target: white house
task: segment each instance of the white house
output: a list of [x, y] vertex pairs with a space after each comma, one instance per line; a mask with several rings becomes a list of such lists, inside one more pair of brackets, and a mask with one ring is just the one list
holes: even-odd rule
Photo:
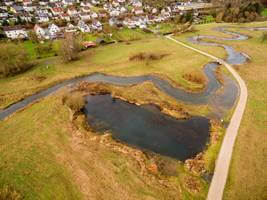
[[28, 37], [28, 35], [26, 31], [22, 28], [20, 26], [17, 26], [13, 27], [4, 27], [3, 30], [6, 36], [7, 37], [11, 39], [23, 39]]
[[43, 28], [36, 24], [34, 27], [34, 31], [38, 37], [38, 38], [43, 39], [47, 39], [48, 41], [49, 37], [46, 32]]
[[96, 31], [102, 31], [102, 25], [98, 20], [94, 20], [91, 25], [92, 29]]
[[80, 20], [78, 23], [78, 28], [81, 32], [88, 33], [90, 32], [90, 28], [89, 27], [84, 21]]
[[65, 27], [65, 32], [70, 32], [75, 33], [77, 31], [77, 27], [70, 23]]
[[90, 7], [88, 8], [92, 7], [92, 4], [90, 2], [86, 1], [82, 1], [80, 5], [82, 7]]
[[79, 16], [82, 21], [87, 21], [91, 19], [91, 18], [90, 14], [86, 13], [80, 13]]
[[37, 20], [39, 24], [40, 23], [49, 22], [49, 17], [45, 14], [38, 14]]
[[66, 13], [64, 13], [60, 15], [60, 17], [62, 20], [69, 21], [71, 20], [69, 15]]
[[78, 13], [78, 12], [73, 6], [71, 9], [70, 7], [67, 11], [67, 13], [71, 16], [77, 15]]
[[81, 10], [83, 12], [90, 12], [90, 10], [91, 12], [90, 7], [86, 6], [84, 7], [82, 7]]
[[55, 17], [56, 16], [64, 13], [63, 9], [60, 7], [55, 7], [51, 9], [51, 11]]
[[131, 11], [134, 12], [135, 15], [140, 15], [144, 14], [143, 8], [141, 7], [133, 7], [135, 8]]
[[57, 25], [53, 24], [49, 25], [48, 29], [49, 33], [52, 38], [56, 38], [57, 33], [59, 33], [61, 31], [59, 27]]

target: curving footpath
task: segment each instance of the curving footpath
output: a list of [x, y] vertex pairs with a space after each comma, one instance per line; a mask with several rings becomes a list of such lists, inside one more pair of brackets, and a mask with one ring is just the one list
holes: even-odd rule
[[248, 94], [246, 85], [243, 79], [239, 75], [233, 68], [232, 66], [223, 60], [214, 56], [210, 54], [194, 48], [179, 41], [171, 37], [172, 36], [166, 36], [166, 38], [176, 43], [194, 51], [213, 59], [226, 67], [230, 73], [234, 76], [240, 87], [240, 97], [233, 115], [229, 125], [226, 131], [224, 138], [218, 157], [216, 161], [216, 165], [214, 173], [207, 197], [207, 200], [221, 200], [223, 197], [223, 193], [227, 178], [233, 150], [234, 145], [238, 132], [242, 118], [243, 114], [245, 110], [247, 99]]

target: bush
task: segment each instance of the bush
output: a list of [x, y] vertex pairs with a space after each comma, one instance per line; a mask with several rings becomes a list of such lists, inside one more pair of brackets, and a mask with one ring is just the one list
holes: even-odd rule
[[[23, 72], [30, 68], [31, 66], [29, 62], [29, 56], [27, 52], [21, 44], [17, 44], [17, 45], [13, 43], [6, 43], [1, 45], [0, 58], [0, 76], [6, 77], [8, 76], [15, 75], [15, 74]], [[3, 48], [4, 50], [4, 51], [2, 50]]]
[[198, 71], [192, 71], [185, 73], [182, 77], [188, 81], [199, 84], [203, 84], [206, 83], [206, 79], [202, 72]]
[[45, 55], [54, 55], [55, 53], [53, 49], [53, 43], [50, 41], [42, 44], [38, 43], [36, 46], [36, 51], [39, 57], [45, 57]]
[[67, 92], [65, 92], [62, 97], [62, 103], [66, 105], [72, 110], [75, 112], [78, 112], [82, 110], [82, 108], [85, 106], [85, 102], [86, 103], [84, 98], [82, 94], [78, 92], [73, 93]]
[[147, 53], [142, 52], [137, 54], [136, 54], [130, 57], [129, 60], [132, 61], [134, 60], [139, 61], [144, 61], [159, 60], [166, 56], [167, 56], [167, 54], [163, 54]]
[[1, 189], [0, 190], [0, 200], [19, 200], [23, 199], [19, 193], [12, 188], [7, 186], [6, 186]]

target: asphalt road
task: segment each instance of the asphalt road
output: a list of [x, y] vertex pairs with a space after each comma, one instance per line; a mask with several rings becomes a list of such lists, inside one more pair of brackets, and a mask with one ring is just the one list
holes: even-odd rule
[[165, 36], [170, 40], [176, 43], [201, 54], [213, 59], [226, 67], [228, 70], [234, 77], [238, 83], [240, 88], [240, 95], [239, 100], [236, 107], [229, 125], [226, 131], [222, 145], [217, 159], [214, 173], [207, 197], [207, 200], [220, 200], [223, 198], [223, 194], [228, 175], [233, 149], [240, 125], [246, 106], [247, 98], [248, 94], [246, 85], [243, 79], [239, 75], [233, 68], [232, 66], [223, 60], [203, 51], [199, 50], [181, 42], [175, 39], [170, 36]]

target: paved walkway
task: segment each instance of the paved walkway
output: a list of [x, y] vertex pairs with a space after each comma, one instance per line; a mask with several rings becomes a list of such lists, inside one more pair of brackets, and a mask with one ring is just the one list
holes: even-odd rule
[[238, 132], [243, 114], [245, 110], [247, 99], [248, 94], [246, 85], [244, 81], [233, 68], [232, 66], [223, 60], [203, 51], [196, 49], [177, 40], [172, 38], [171, 36], [165, 36], [170, 40], [176, 43], [201, 54], [213, 59], [226, 67], [231, 74], [232, 74], [237, 81], [240, 87], [240, 97], [233, 115], [229, 125], [226, 131], [224, 138], [218, 157], [216, 161], [216, 165], [213, 178], [208, 193], [207, 200], [221, 200], [223, 197], [223, 193], [227, 178], [233, 150], [234, 145]]

